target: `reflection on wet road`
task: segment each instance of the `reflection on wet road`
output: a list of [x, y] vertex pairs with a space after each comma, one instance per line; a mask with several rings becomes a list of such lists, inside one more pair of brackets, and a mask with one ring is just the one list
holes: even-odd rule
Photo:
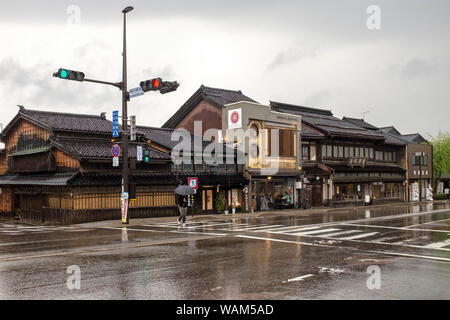
[[[142, 224], [123, 227], [104, 222], [62, 227], [43, 226], [39, 227], [18, 225], [5, 222], [0, 225], [0, 299], [255, 299], [318, 299], [325, 298], [376, 299], [421, 298], [449, 299], [450, 269], [450, 204], [429, 204], [408, 206], [402, 204], [366, 209], [338, 209], [325, 214], [280, 214], [240, 219], [239, 215], [224, 219], [190, 220], [181, 228], [175, 221], [154, 222], [149, 218]], [[81, 289], [69, 290], [67, 286], [67, 266], [78, 265], [81, 271]], [[373, 265], [380, 266], [382, 285], [380, 289], [369, 289], [367, 283], [367, 268]]]

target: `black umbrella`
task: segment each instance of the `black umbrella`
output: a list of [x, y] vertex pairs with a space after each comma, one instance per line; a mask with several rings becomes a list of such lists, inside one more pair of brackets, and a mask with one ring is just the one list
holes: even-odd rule
[[193, 190], [190, 186], [184, 185], [180, 186], [175, 189], [175, 194], [182, 195], [182, 196], [191, 195], [195, 193], [194, 188]]

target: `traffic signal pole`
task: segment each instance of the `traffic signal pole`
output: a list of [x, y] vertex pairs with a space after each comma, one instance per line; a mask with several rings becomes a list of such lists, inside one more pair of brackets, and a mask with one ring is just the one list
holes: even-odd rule
[[[128, 141], [129, 143], [128, 127], [127, 104], [128, 100], [127, 81], [127, 62], [126, 39], [126, 14], [133, 9], [131, 7], [127, 7], [122, 11], [124, 15], [123, 30], [123, 61], [122, 84], [122, 146], [122, 168], [123, 166], [122, 175], [122, 192], [129, 193], [129, 178], [128, 155]], [[129, 224], [129, 216], [127, 213], [126, 217], [126, 221], [123, 221], [123, 224]]]

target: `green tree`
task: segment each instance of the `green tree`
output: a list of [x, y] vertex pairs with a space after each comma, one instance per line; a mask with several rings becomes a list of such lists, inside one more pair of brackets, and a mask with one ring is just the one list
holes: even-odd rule
[[434, 178], [434, 190], [436, 190], [439, 182], [442, 175], [450, 173], [450, 132], [443, 132], [439, 131], [438, 135], [435, 137], [431, 137], [431, 143], [433, 146], [433, 156]]
[[218, 214], [219, 213], [223, 213], [225, 208], [225, 201], [224, 192], [220, 192], [217, 197], [215, 203], [215, 208]]

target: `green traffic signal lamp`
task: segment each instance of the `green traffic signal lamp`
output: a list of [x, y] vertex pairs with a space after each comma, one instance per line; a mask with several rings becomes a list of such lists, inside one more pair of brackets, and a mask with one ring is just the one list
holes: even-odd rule
[[150, 150], [146, 149], [145, 149], [143, 153], [144, 157], [144, 162], [148, 163], [150, 160]]
[[57, 77], [62, 79], [78, 81], [84, 81], [85, 77], [85, 74], [82, 72], [65, 69], [60, 68], [57, 72], [52, 75], [55, 77]]

